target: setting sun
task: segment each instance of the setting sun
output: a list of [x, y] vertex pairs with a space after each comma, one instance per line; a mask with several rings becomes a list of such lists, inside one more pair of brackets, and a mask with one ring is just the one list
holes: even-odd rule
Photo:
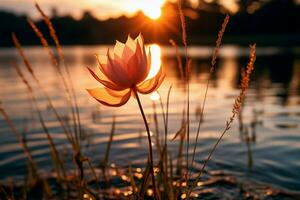
[[142, 1], [138, 1], [137, 6], [138, 6], [137, 9], [141, 10], [145, 15], [154, 20], [158, 19], [161, 15], [161, 8], [164, 2], [164, 0], [140, 0]]

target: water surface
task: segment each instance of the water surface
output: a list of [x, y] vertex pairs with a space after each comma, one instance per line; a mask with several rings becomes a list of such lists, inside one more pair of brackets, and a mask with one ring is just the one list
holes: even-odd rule
[[[230, 175], [245, 183], [257, 183], [295, 192], [300, 191], [300, 68], [300, 59], [299, 48], [258, 47], [254, 74], [242, 113], [242, 117], [244, 133], [248, 133], [248, 137], [240, 133], [240, 125], [237, 119], [232, 128], [224, 138], [207, 167], [208, 171], [212, 172], [218, 171]], [[113, 114], [116, 116], [116, 131], [110, 154], [110, 162], [114, 163], [119, 167], [126, 167], [130, 165], [143, 167], [147, 159], [147, 140], [143, 122], [134, 97], [124, 106], [120, 108], [111, 108], [100, 105], [86, 93], [85, 89], [99, 85], [87, 72], [86, 67], [96, 67], [95, 53], [105, 54], [107, 46], [97, 46], [85, 47], [77, 46], [64, 48], [66, 61], [73, 80], [78, 98], [82, 125], [85, 132], [82, 142], [84, 154], [90, 157], [96, 167], [103, 158], [110, 132]], [[240, 78], [241, 67], [247, 65], [249, 49], [235, 46], [224, 46], [221, 50], [217, 66], [210, 85], [204, 116], [196, 152], [195, 165], [192, 170], [196, 173], [225, 126], [225, 122], [230, 116], [234, 99], [239, 93], [238, 86]], [[0, 49], [0, 99], [4, 107], [15, 123], [19, 131], [23, 133], [33, 155], [41, 170], [46, 172], [52, 170], [51, 158], [46, 136], [41, 127], [25, 87], [11, 66], [12, 60], [22, 63], [14, 49]], [[172, 157], [177, 158], [179, 141], [170, 142], [174, 135], [180, 128], [185, 95], [183, 85], [181, 81], [174, 49], [170, 47], [152, 46], [153, 65], [156, 69], [159, 65], [164, 66], [167, 76], [159, 91], [161, 97], [165, 102], [168, 89], [172, 84], [170, 107], [168, 143]], [[202, 101], [209, 71], [212, 48], [192, 46], [189, 50], [190, 56], [193, 60], [191, 68], [191, 101], [190, 106], [191, 118], [191, 147], [194, 144], [198, 122], [198, 114]], [[64, 99], [65, 93], [58, 75], [50, 63], [42, 48], [38, 47], [31, 47], [25, 49], [27, 55], [44, 87], [48, 92], [54, 104], [61, 114], [67, 117], [71, 117], [69, 107]], [[0, 123], [0, 178], [4, 184], [9, 176], [17, 180], [22, 180], [27, 171], [25, 158], [19, 145], [2, 117]], [[72, 167], [70, 146], [67, 141], [63, 132], [48, 106], [46, 99], [38, 90], [35, 83], [26, 72], [31, 85], [35, 88], [41, 110], [47, 121], [47, 125], [58, 149], [68, 165]], [[142, 100], [153, 134], [156, 135], [153, 120], [153, 103], [157, 104], [157, 112], [161, 113], [158, 101], [152, 101], [149, 95], [144, 95]], [[163, 136], [162, 118], [159, 114], [160, 132]]]

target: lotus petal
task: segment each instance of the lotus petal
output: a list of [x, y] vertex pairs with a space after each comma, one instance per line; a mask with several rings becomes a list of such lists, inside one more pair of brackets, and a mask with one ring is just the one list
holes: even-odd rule
[[125, 46], [125, 44], [121, 42], [117, 41], [116, 40], [116, 44], [115, 44], [113, 52], [114, 52], [114, 55], [116, 55], [120, 58], [122, 58], [122, 56]]
[[111, 77], [111, 81], [115, 83], [117, 85], [119, 85], [123, 87], [131, 87], [132, 83], [132, 82], [128, 73], [125, 67], [123, 67], [123, 63], [122, 63], [117, 60], [112, 59], [108, 52], [107, 56], [108, 58], [108, 63], [107, 65], [108, 71]]
[[165, 77], [165, 73], [164, 75], [163, 71], [161, 67], [160, 69], [156, 76], [152, 78], [145, 81], [139, 85], [137, 87], [138, 92], [142, 93], [143, 94], [148, 94], [154, 91], [159, 88], [159, 87], [163, 81]]
[[105, 77], [104, 73], [103, 75], [102, 73], [99, 69], [95, 72], [89, 68], [88, 69], [89, 71], [94, 78], [99, 82], [106, 87], [108, 87], [110, 89], [119, 91], [122, 90], [126, 89], [126, 88], [119, 86], [107, 79], [108, 78], [101, 79], [101, 77]]
[[146, 57], [142, 56], [142, 54], [141, 49], [139, 45], [137, 45], [137, 49], [136, 52], [127, 63], [127, 70], [129, 75], [131, 79], [133, 84], [135, 85], [143, 81], [147, 77], [148, 73], [147, 62]]
[[98, 87], [98, 88], [91, 89], [87, 89], [87, 90], [92, 97], [96, 99], [100, 103], [108, 106], [117, 107], [124, 105], [129, 99], [131, 95], [131, 89], [128, 89], [120, 91], [116, 91], [106, 88], [102, 88]]

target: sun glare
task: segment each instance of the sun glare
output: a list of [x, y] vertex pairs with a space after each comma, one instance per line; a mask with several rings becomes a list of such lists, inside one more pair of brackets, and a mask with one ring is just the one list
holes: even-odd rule
[[164, 2], [164, 0], [139, 0], [137, 4], [139, 10], [141, 10], [145, 15], [154, 20], [158, 19], [161, 15], [161, 8]]
[[161, 49], [159, 45], [155, 44], [150, 44], [152, 45], [149, 45], [151, 53], [151, 69], [149, 73], [147, 78], [145, 79], [149, 79], [154, 77], [158, 72], [161, 66]]

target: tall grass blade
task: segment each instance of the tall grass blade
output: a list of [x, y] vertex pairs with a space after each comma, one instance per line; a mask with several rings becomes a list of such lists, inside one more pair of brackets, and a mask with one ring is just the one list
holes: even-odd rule
[[[26, 56], [22, 47], [18, 39], [15, 34], [12, 34], [12, 36], [13, 42], [17, 49], [21, 58], [22, 58], [26, 68], [34, 80], [38, 85], [41, 91], [46, 98], [48, 102], [49, 106], [55, 115], [55, 116], [63, 129], [64, 132], [67, 138], [74, 149], [75, 149], [74, 139], [72, 135], [65, 124], [62, 118], [54, 106], [51, 99], [48, 94], [44, 88], [42, 83], [40, 82], [35, 73], [29, 61]], [[33, 92], [32, 88], [31, 91]]]
[[145, 190], [146, 191], [148, 187], [149, 177], [151, 173], [150, 170], [151, 166], [149, 165], [151, 165], [149, 159], [148, 159], [145, 170], [143, 174], [143, 177], [142, 182], [139, 188], [139, 197], [140, 199], [144, 199], [145, 194]]
[[[66, 66], [65, 59], [61, 44], [60, 43], [54, 27], [50, 19], [49, 18], [43, 11], [37, 3], [35, 5], [37, 9], [41, 15], [49, 30], [50, 35], [54, 42], [58, 52], [58, 54], [61, 60], [67, 75], [68, 80], [70, 84], [70, 89], [72, 97], [74, 101], [74, 104], [73, 104], [75, 111], [74, 110], [72, 111], [76, 113], [76, 120], [74, 120], [75, 131], [77, 135], [76, 138], [77, 143], [78, 147], [77, 151], [81, 151], [78, 149], [80, 148], [81, 130], [81, 124], [80, 120], [79, 111], [76, 94], [75, 93], [74, 85], [72, 80], [70, 74], [68, 67]], [[78, 124], [78, 128], [77, 126]]]
[[171, 45], [175, 48], [176, 56], [178, 64], [178, 66], [180, 74], [181, 79], [184, 80], [184, 74], [182, 62], [179, 51], [179, 47], [178, 46], [175, 42], [174, 40], [170, 39], [169, 41]]
[[162, 151], [160, 143], [160, 135], [159, 126], [157, 113], [156, 109], [156, 105], [155, 101], [152, 102], [153, 114], [153, 118], [155, 127], [155, 131], [156, 135], [155, 133], [156, 143], [157, 149], [160, 155], [162, 152]]
[[[70, 93], [68, 85], [63, 73], [63, 72], [60, 67], [57, 59], [54, 54], [49, 47], [48, 41], [46, 39], [43, 34], [34, 23], [34, 22], [29, 19], [27, 19], [27, 21], [30, 26], [40, 40], [40, 41], [44, 48], [54, 68], [58, 73], [60, 78], [61, 79], [66, 93], [65, 92], [66, 99], [70, 106], [72, 112], [73, 107], [70, 105], [72, 105]], [[72, 114], [73, 120], [75, 120], [75, 118], [74, 109]], [[69, 131], [70, 133], [70, 130]]]
[[111, 149], [111, 146], [113, 141], [113, 137], [115, 133], [116, 126], [116, 122], [115, 115], [113, 117], [112, 125], [110, 133], [109, 141], [108, 141], [105, 153], [104, 161], [103, 161], [105, 169], [107, 167], [109, 158], [109, 154]]
[[38, 115], [39, 120], [44, 131], [47, 137], [51, 151], [53, 162], [54, 167], [56, 170], [58, 177], [59, 180], [62, 181], [62, 179], [66, 177], [64, 165], [60, 157], [53, 140], [50, 134], [50, 132], [47, 126], [43, 117], [36, 98], [32, 88], [28, 81], [26, 79], [24, 75], [17, 64], [15, 62], [14, 65], [13, 65], [16, 70], [18, 75], [27, 88], [32, 101], [34, 105]]
[[132, 167], [130, 165], [128, 171], [128, 172], [130, 180], [131, 187], [133, 192], [134, 196], [136, 196], [137, 188], [134, 178], [132, 171]]
[[182, 1], [180, 0], [178, 0], [177, 3], [180, 18], [182, 33], [182, 41], [184, 45], [185, 53], [185, 59], [186, 69], [185, 74], [186, 96], [186, 120], [187, 126], [186, 131], [187, 129], [186, 140], [187, 140], [186, 145], [186, 181], [188, 181], [189, 161], [189, 150], [190, 130], [190, 121], [189, 117], [190, 109], [189, 100], [190, 96], [189, 91], [189, 77], [190, 67], [191, 61], [188, 56], [188, 47], [186, 29], [186, 23], [182, 8]]
[[206, 102], [206, 101], [208, 90], [210, 83], [211, 78], [215, 70], [216, 58], [217, 60], [218, 53], [221, 46], [223, 36], [225, 32], [227, 25], [229, 21], [229, 15], [226, 15], [223, 22], [222, 27], [218, 34], [218, 37], [216, 42], [216, 46], [214, 50], [211, 62], [211, 66], [209, 76], [206, 85], [204, 96], [200, 113], [200, 117], [199, 119], [196, 137], [196, 140], [194, 146], [192, 157], [191, 166], [193, 166], [194, 159], [198, 141], [200, 131], [202, 122], [203, 120], [203, 115]]
[[250, 76], [254, 69], [254, 65], [256, 58], [256, 44], [252, 45], [250, 45], [251, 52], [250, 53], [250, 58], [248, 64], [246, 68], [246, 74], [241, 81], [240, 89], [240, 93], [238, 97], [235, 100], [234, 105], [233, 103], [232, 113], [229, 119], [226, 123], [226, 125], [224, 129], [219, 138], [213, 147], [203, 165], [199, 173], [199, 174], [193, 182], [192, 185], [189, 190], [187, 196], [189, 198], [192, 191], [197, 185], [197, 183], [200, 179], [203, 172], [207, 164], [211, 158], [214, 152], [224, 136], [226, 132], [230, 129], [233, 122], [236, 116], [240, 111], [241, 105], [244, 100], [246, 93], [247, 90], [249, 86], [250, 80]]
[[0, 112], [3, 117], [5, 121], [8, 125], [12, 132], [15, 136], [17, 140], [21, 146], [23, 151], [26, 156], [31, 168], [35, 179], [37, 179], [37, 182], [41, 182], [42, 183], [43, 191], [45, 195], [46, 199], [48, 199], [52, 196], [52, 192], [51, 189], [46, 180], [42, 179], [41, 180], [38, 173], [38, 169], [36, 163], [35, 163], [28, 147], [25, 143], [23, 139], [22, 141], [21, 135], [17, 130], [13, 122], [9, 116], [1, 105], [1, 102], [0, 105]]

